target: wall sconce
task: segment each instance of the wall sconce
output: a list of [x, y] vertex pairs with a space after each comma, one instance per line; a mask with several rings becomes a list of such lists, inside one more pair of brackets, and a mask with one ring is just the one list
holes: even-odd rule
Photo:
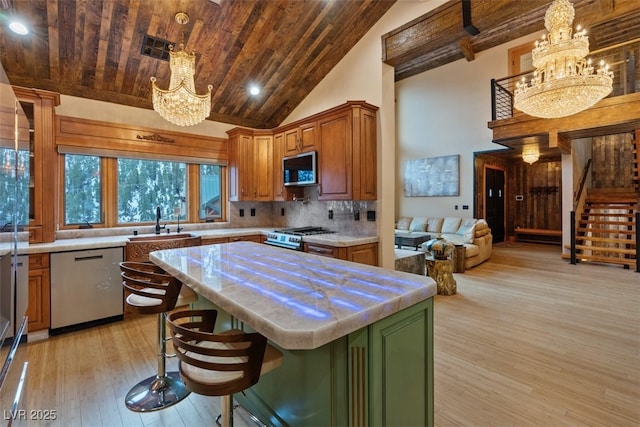
[[523, 161], [524, 161], [529, 164], [532, 164], [539, 160], [539, 150], [537, 145], [529, 145], [523, 147], [522, 156]]

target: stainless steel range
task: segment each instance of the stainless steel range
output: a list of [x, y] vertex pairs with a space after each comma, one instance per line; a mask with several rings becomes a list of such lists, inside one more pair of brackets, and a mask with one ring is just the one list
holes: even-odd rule
[[290, 228], [277, 230], [268, 233], [266, 243], [272, 245], [295, 250], [302, 250], [303, 246], [302, 241], [303, 236], [334, 233], [333, 231], [320, 227], [307, 226], [307, 227]]

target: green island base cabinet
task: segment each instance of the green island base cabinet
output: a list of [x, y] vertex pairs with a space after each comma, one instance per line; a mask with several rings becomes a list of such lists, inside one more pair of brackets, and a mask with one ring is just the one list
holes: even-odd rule
[[433, 307], [432, 298], [314, 350], [288, 350], [280, 348], [284, 355], [283, 364], [260, 379], [258, 383], [243, 394], [234, 395], [235, 400], [260, 419], [275, 426], [433, 426], [433, 340], [432, 329]]
[[[233, 397], [246, 409], [267, 425], [280, 426], [432, 426], [434, 421], [433, 362], [433, 297], [436, 291], [434, 282], [427, 277], [246, 242], [157, 251], [151, 254], [151, 260], [195, 290], [200, 296], [193, 308], [215, 308], [219, 311], [216, 331], [236, 328], [263, 333], [284, 354], [282, 365], [261, 377], [257, 384]], [[299, 266], [295, 276], [283, 276], [286, 264]], [[259, 295], [281, 296], [261, 304], [255, 303]], [[318, 283], [323, 285], [322, 292], [316, 292]]]

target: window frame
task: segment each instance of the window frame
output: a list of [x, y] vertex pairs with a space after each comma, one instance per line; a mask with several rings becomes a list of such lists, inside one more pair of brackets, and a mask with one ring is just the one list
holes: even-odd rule
[[[120, 228], [153, 225], [153, 222], [126, 223], [118, 223], [118, 158], [138, 158], [149, 161], [170, 161], [186, 163], [186, 185], [187, 209], [179, 223], [204, 223], [208, 221], [199, 218], [200, 176], [200, 164], [213, 164], [221, 167], [220, 187], [221, 199], [221, 218], [215, 221], [226, 222], [228, 207], [227, 195], [228, 165], [213, 161], [209, 163], [192, 163], [177, 156], [172, 160], [151, 158], [147, 156], [142, 157], [132, 156], [105, 156], [101, 154], [97, 154], [100, 158], [100, 173], [102, 200], [101, 201], [103, 210], [100, 223], [91, 223], [93, 228]], [[65, 155], [70, 154], [87, 155], [83, 153], [63, 152], [59, 154], [58, 169], [58, 183], [61, 195], [58, 210], [58, 229], [63, 230], [79, 229], [79, 224], [65, 224], [65, 205], [66, 201], [65, 186]], [[162, 224], [177, 224], [178, 220], [168, 219]]]

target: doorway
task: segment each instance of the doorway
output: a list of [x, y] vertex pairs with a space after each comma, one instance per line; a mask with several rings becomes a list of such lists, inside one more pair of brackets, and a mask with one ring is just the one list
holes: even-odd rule
[[504, 170], [489, 167], [485, 167], [485, 218], [492, 231], [493, 237], [493, 242], [496, 243], [504, 241], [505, 235], [505, 203], [504, 199], [505, 191], [505, 174]]

